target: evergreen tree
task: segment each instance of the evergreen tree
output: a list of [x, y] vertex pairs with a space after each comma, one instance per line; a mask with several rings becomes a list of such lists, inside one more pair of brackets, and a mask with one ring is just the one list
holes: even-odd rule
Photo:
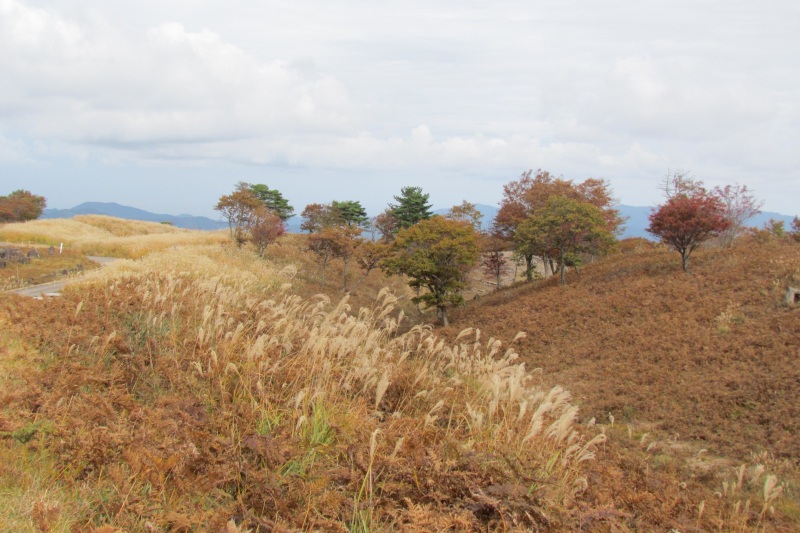
[[408, 228], [421, 221], [432, 218], [431, 204], [428, 203], [429, 195], [423, 193], [421, 187], [407, 187], [402, 187], [400, 196], [393, 196], [398, 203], [395, 205], [389, 205], [393, 216], [398, 220], [400, 229]]
[[270, 189], [267, 185], [261, 184], [244, 184], [268, 209], [276, 213], [280, 218], [284, 222], [294, 215], [294, 209], [277, 189]]
[[369, 224], [369, 219], [365, 210], [359, 201], [354, 201], [350, 200], [344, 201], [338, 201], [334, 200], [331, 205], [332, 208], [338, 212], [339, 217], [344, 224], [351, 226], [367, 227]]

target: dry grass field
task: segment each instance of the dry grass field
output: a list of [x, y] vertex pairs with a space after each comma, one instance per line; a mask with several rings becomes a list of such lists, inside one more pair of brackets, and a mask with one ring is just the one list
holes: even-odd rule
[[[681, 273], [678, 255], [659, 246], [644, 243], [628, 244], [625, 251], [571, 275], [565, 288], [554, 279], [499, 291], [453, 314], [454, 331], [469, 324], [481, 324], [485, 334], [503, 338], [524, 330], [528, 335], [516, 345], [528, 367], [543, 369], [543, 384], [558, 383], [572, 391], [583, 420], [614, 421], [616, 428], [650, 451], [639, 458], [643, 470], [663, 473], [674, 483], [695, 484], [713, 500], [740, 465], [763, 465], [785, 482], [783, 496], [776, 509], [785, 511], [788, 532], [800, 529], [800, 308], [784, 304], [785, 287], [800, 285], [800, 244], [793, 241], [743, 239], [734, 250], [707, 249], [696, 253], [690, 274]], [[662, 489], [649, 491], [655, 504], [667, 506], [669, 498]]]
[[[587, 488], [586, 467], [605, 439], [601, 427], [576, 425], [577, 411], [563, 388], [540, 389], [510, 348], [467, 329], [457, 341], [444, 342], [426, 325], [409, 325], [399, 334], [404, 318], [397, 297], [385, 289], [371, 295], [371, 307], [355, 307], [348, 297], [305, 296], [314, 275], [287, 263], [291, 258], [303, 263], [303, 250], [292, 236], [271, 252], [281, 259], [263, 261], [250, 252], [216, 244], [157, 246], [137, 260], [116, 261], [54, 299], [34, 300], [7, 294], [0, 299], [0, 407], [0, 524], [8, 531], [221, 531], [330, 530], [335, 531], [532, 529], [574, 527], [582, 518], [574, 502]], [[362, 299], [372, 290], [365, 284]]]
[[[304, 248], [303, 236], [288, 235], [268, 249], [266, 261], [226, 243], [224, 236], [88, 216], [61, 228], [50, 221], [0, 228], [0, 239], [44, 243], [65, 241], [77, 252], [126, 258], [83, 276], [59, 298], [38, 300], [0, 294], [0, 529], [15, 531], [796, 531], [800, 525], [797, 454], [799, 312], [780, 303], [784, 284], [797, 281], [800, 259], [796, 243], [743, 243], [734, 252], [707, 251], [697, 256], [692, 274], [684, 276], [674, 255], [645, 245], [583, 269], [565, 289], [547, 281], [497, 291], [454, 314], [459, 328], [433, 329], [411, 304], [402, 281], [373, 273], [355, 294], [345, 297], [334, 282], [321, 291], [317, 266]], [[342, 274], [333, 267], [328, 280]]]
[[0, 241], [5, 241], [28, 245], [59, 246], [62, 242], [71, 251], [87, 255], [132, 258], [139, 258], [152, 252], [178, 246], [187, 246], [203, 244], [223, 244], [227, 238], [225, 231], [208, 232], [180, 229], [169, 225], [138, 221], [124, 220], [102, 215], [81, 215], [70, 219], [46, 219], [0, 226]]

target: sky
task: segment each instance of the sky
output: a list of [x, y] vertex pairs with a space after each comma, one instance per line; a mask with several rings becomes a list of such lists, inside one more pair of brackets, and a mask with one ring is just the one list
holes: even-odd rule
[[654, 205], [662, 202], [659, 183], [669, 171], [684, 170], [708, 185], [744, 184], [765, 202], [763, 209], [791, 215], [800, 213], [800, 2], [769, 0], [530, 1], [414, 0], [263, 1], [227, 0], [0, 0], [0, 195], [22, 188], [47, 197], [49, 207], [67, 209], [85, 201], [115, 202], [159, 213], [217, 216], [212, 207], [240, 181], [265, 184], [282, 192], [299, 213], [309, 203], [358, 199], [372, 215], [382, 211], [405, 186], [421, 186], [437, 209], [467, 201], [498, 206], [504, 185], [528, 169], [540, 169], [580, 182], [590, 177], [607, 179], [621, 204]]

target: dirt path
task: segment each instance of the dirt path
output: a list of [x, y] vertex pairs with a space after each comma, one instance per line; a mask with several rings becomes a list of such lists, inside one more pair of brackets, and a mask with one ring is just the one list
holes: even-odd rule
[[[8, 291], [7, 292], [35, 298], [41, 298], [47, 296], [58, 296], [67, 284], [76, 280], [74, 278], [56, 281], [44, 284], [21, 288]], [[101, 265], [101, 266], [116, 260], [116, 258], [95, 256], [86, 256], [92, 261]]]

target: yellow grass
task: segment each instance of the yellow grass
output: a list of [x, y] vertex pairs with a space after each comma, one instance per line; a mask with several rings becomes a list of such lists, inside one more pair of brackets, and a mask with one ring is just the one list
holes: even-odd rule
[[22, 244], [29, 243], [58, 246], [63, 242], [65, 247], [88, 255], [135, 258], [142, 257], [150, 253], [172, 247], [205, 244], [221, 244], [228, 241], [226, 231], [212, 232], [182, 229], [158, 223], [117, 219], [112, 217], [97, 215], [84, 215], [70, 219], [47, 219], [7, 225], [0, 227], [0, 240]]

